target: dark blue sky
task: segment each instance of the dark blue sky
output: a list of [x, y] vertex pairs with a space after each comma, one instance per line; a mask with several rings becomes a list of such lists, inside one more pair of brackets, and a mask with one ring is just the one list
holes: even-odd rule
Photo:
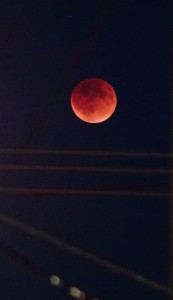
[[[27, 148], [57, 150], [73, 150], [143, 152], [170, 152], [171, 129], [171, 69], [171, 1], [139, 1], [135, 0], [117, 1], [76, 0], [72, 1], [15, 1], [5, 0], [0, 5], [0, 45], [0, 73], [0, 116], [1, 120], [0, 139], [0, 148]], [[58, 196], [50, 196], [6, 195], [2, 194], [0, 202], [0, 209], [17, 218], [72, 244], [92, 252], [159, 282], [167, 283], [168, 265], [168, 245], [169, 205], [167, 197], [158, 197]], [[120, 278], [91, 264], [57, 250], [6, 225], [0, 224], [0, 242], [8, 244], [11, 249], [20, 253], [52, 273], [56, 273], [71, 284], [80, 287], [92, 296], [96, 296], [101, 300], [123, 299], [160, 300], [166, 299], [165, 295], [140, 286], [127, 279]], [[142, 184], [145, 191], [169, 192], [169, 179], [167, 175], [106, 174], [63, 172], [12, 172], [0, 171], [2, 185], [7, 187], [42, 188], [75, 188], [114, 189], [123, 184], [122, 191]], [[60, 294], [41, 276], [24, 265], [22, 258], [17, 262], [16, 255], [6, 255], [1, 246], [0, 261], [0, 291], [3, 299], [68, 299], [66, 294]], [[108, 121], [98, 124], [88, 124], [75, 117], [70, 106], [70, 98], [73, 89], [78, 82], [89, 77], [98, 77], [107, 80], [116, 90], [118, 101], [117, 109]], [[32, 155], [17, 156], [2, 153], [0, 163], [16, 162], [22, 164], [79, 166], [131, 168], [169, 168], [170, 160], [164, 158], [94, 157], [82, 156]], [[156, 184], [151, 189], [147, 186], [151, 184]]]

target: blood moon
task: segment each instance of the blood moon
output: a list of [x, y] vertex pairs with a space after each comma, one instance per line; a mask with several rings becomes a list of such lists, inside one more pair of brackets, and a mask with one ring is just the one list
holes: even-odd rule
[[76, 115], [78, 117], [82, 120], [86, 122], [93, 123], [99, 123], [104, 121], [108, 119], [114, 112], [117, 105], [117, 97], [115, 92], [112, 86], [106, 81], [102, 79], [98, 78], [90, 78], [80, 82], [74, 89], [72, 93], [71, 100], [71, 106], [73, 111]]

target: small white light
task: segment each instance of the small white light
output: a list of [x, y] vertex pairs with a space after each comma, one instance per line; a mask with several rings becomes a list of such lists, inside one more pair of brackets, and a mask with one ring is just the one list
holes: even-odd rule
[[79, 290], [79, 289], [75, 287], [71, 287], [69, 290], [70, 295], [74, 298], [81, 300], [84, 300], [86, 296], [84, 292]]
[[61, 280], [58, 276], [54, 275], [51, 275], [50, 278], [50, 283], [55, 286], [59, 286], [62, 285], [62, 281]]

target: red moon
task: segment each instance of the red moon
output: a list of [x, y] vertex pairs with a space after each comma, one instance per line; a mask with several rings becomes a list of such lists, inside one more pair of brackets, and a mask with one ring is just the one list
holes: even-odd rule
[[98, 78], [90, 78], [80, 82], [74, 89], [72, 93], [71, 100], [71, 106], [73, 111], [76, 115], [78, 117], [82, 120], [89, 123], [99, 123], [104, 121], [108, 119], [114, 112], [117, 105], [117, 97], [115, 92], [113, 88], [109, 83], [102, 79]]

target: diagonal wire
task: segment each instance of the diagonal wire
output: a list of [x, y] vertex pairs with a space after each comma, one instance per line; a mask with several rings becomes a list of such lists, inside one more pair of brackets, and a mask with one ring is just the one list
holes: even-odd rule
[[3, 241], [3, 243], [1, 239], [0, 244], [0, 251], [10, 258], [12, 260], [26, 268], [37, 275], [41, 276], [43, 279], [47, 279], [51, 275], [50, 272], [41, 266], [37, 263], [36, 263], [32, 260], [28, 258], [24, 255], [20, 253], [13, 249]]
[[79, 248], [62, 241], [55, 237], [47, 233], [37, 229], [34, 227], [28, 224], [18, 220], [4, 213], [0, 212], [0, 222], [10, 225], [17, 228], [22, 231], [48, 243], [54, 245], [58, 249], [74, 255], [88, 261], [93, 263], [102, 268], [112, 272], [118, 275], [125, 277], [134, 281], [139, 284], [149, 287], [158, 291], [166, 293], [169, 295], [173, 295], [173, 289], [170, 287], [159, 283], [144, 277], [137, 273], [128, 269], [111, 262], [98, 256], [97, 255]]
[[[12, 260], [18, 265], [20, 265], [29, 271], [38, 276], [47, 282], [51, 283], [55, 286], [59, 287], [58, 291], [66, 295], [67, 293], [67, 289], [69, 290], [70, 287], [69, 286], [66, 282], [58, 277], [59, 279], [59, 284], [53, 283], [51, 280], [51, 278], [55, 276], [56, 278], [57, 276], [58, 275], [53, 275], [52, 277], [52, 273], [50, 273], [50, 271], [33, 260], [34, 259], [29, 258], [25, 255], [20, 253], [12, 248], [1, 240], [0, 243], [0, 252], [4, 254], [4, 255]], [[88, 300], [91, 298], [89, 298], [87, 297]], [[92, 300], [95, 298], [90, 299]]]

